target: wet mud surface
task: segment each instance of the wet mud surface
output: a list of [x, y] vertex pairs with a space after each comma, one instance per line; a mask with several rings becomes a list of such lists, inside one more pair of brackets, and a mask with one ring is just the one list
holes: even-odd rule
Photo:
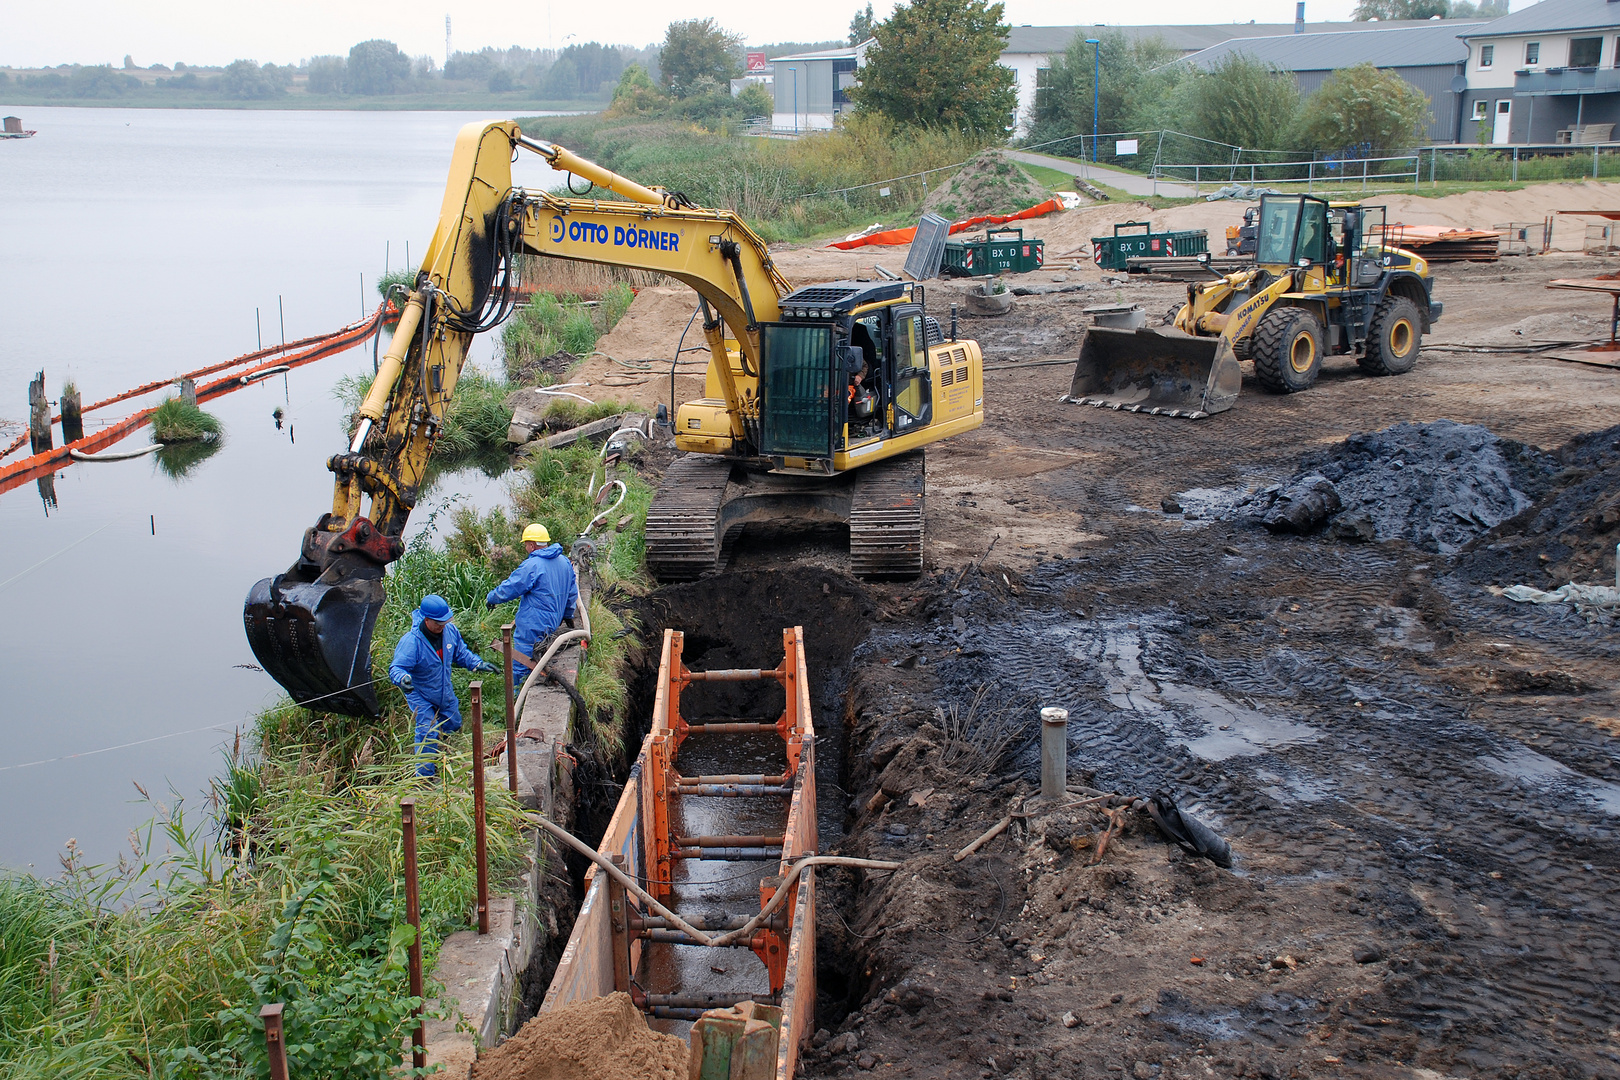
[[[835, 871], [819, 876], [818, 1025], [802, 1074], [953, 1077], [1620, 1076], [1620, 925], [1615, 827], [1620, 818], [1619, 640], [1564, 606], [1513, 605], [1484, 586], [1612, 583], [1620, 509], [1620, 378], [1541, 357], [1434, 353], [1401, 379], [1371, 379], [1337, 358], [1310, 392], [1277, 398], [1247, 380], [1233, 411], [1193, 424], [1065, 405], [1069, 369], [1042, 367], [987, 372], [985, 427], [929, 449], [928, 572], [916, 583], [861, 587], [844, 576], [841, 536], [743, 538], [728, 574], [653, 594], [646, 629], [680, 626], [716, 652], [706, 666], [774, 664], [780, 626], [803, 620], [811, 647], [831, 627], [838, 642], [818, 661], [817, 730], [841, 749], [817, 755], [825, 850], [905, 862], [895, 875]], [[1351, 495], [1356, 471], [1387, 470], [1361, 501], [1401, 527], [1364, 537], [1275, 535], [1237, 515], [1166, 513], [1161, 500], [1194, 491], [1255, 491], [1336, 464]], [[1067, 707], [1070, 788], [1146, 796], [1162, 790], [1232, 843], [1233, 868], [1223, 870], [1164, 841], [1145, 813], [1127, 810], [1094, 866], [1109, 818], [1092, 807], [1038, 804], [1037, 709]], [[1538, 282], [1569, 269], [1522, 262], [1438, 272], [1452, 342], [1549, 308]], [[1059, 296], [1025, 298], [1007, 319], [963, 321], [994, 358], [1077, 351], [1081, 304]], [[974, 761], [948, 716], [979, 698], [978, 721], [1007, 735], [994, 762]], [[1120, 293], [1161, 311], [1181, 286], [1131, 286]], [[959, 863], [951, 856], [1011, 812], [1013, 825]], [[1436, 524], [1437, 512], [1472, 499], [1476, 513]], [[1394, 456], [1417, 466], [1407, 478], [1386, 475]], [[834, 790], [842, 795], [835, 828], [825, 820]], [[1412, 452], [1440, 432], [1438, 454]]]

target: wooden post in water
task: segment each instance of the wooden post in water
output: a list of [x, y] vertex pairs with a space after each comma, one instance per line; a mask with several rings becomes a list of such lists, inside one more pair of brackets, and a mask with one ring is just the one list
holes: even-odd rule
[[514, 705], [512, 644], [515, 624], [509, 623], [502, 626], [502, 648], [504, 661], [505, 693], [505, 717], [506, 753], [508, 769], [509, 790], [515, 797], [518, 789], [516, 761], [515, 757], [516, 729], [516, 721]]
[[265, 1004], [261, 1009], [260, 1016], [264, 1025], [266, 1048], [269, 1064], [271, 1080], [288, 1080], [288, 1071], [283, 1023], [284, 1002]]
[[44, 374], [42, 369], [29, 384], [30, 430], [31, 451], [36, 454], [52, 449], [51, 412], [44, 388]]
[[81, 407], [81, 396], [75, 385], [70, 381], [64, 385], [60, 400], [60, 408], [61, 422], [65, 444], [70, 444], [83, 438], [84, 434]]
[[[416, 931], [409, 948], [409, 987], [411, 996], [421, 999], [424, 995], [423, 980], [415, 819], [415, 797], [407, 797], [400, 800], [406, 893], [407, 921]], [[422, 1005], [418, 1004], [414, 1012], [418, 1018], [417, 1025], [412, 1032], [412, 1060], [414, 1068], [421, 1069], [426, 1067], [425, 1030], [421, 1021]]]
[[474, 749], [473, 782], [476, 872], [476, 906], [478, 933], [481, 937], [489, 933], [489, 907], [485, 794], [485, 779], [483, 759], [482, 687], [481, 680], [470, 683], [472, 740]]
[[182, 378], [179, 382], [179, 396], [183, 403], [196, 407], [198, 404], [196, 384], [192, 378]]

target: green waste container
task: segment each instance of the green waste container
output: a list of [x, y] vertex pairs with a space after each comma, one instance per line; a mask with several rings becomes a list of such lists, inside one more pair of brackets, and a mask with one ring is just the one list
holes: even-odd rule
[[1102, 270], [1125, 271], [1131, 258], [1157, 257], [1189, 257], [1208, 252], [1208, 230], [1173, 231], [1154, 233], [1150, 222], [1133, 222], [1114, 225], [1114, 236], [1090, 238], [1094, 248], [1094, 260]]
[[987, 276], [1006, 273], [1022, 273], [1040, 269], [1044, 260], [1044, 242], [1036, 238], [1025, 239], [1021, 228], [988, 230], [982, 237], [946, 242], [942, 273], [959, 276]]

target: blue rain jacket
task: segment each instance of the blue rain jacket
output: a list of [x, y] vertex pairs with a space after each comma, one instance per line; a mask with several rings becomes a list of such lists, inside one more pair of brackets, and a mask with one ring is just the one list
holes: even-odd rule
[[564, 618], [574, 618], [578, 601], [577, 577], [572, 563], [563, 555], [561, 545], [553, 543], [528, 555], [506, 580], [488, 594], [487, 603], [494, 605], [520, 598], [514, 629], [514, 647], [521, 653], [529, 655], [534, 644], [553, 632]]
[[421, 629], [423, 615], [419, 608], [412, 613], [413, 629], [398, 642], [389, 670], [389, 678], [397, 685], [405, 673], [410, 675], [413, 685], [406, 698], [418, 721], [418, 741], [422, 742], [424, 717], [430, 720], [436, 714], [442, 718], [441, 728], [446, 731], [458, 731], [461, 727], [459, 703], [451, 678], [451, 664], [477, 671], [494, 671], [498, 669], [468, 649], [454, 623], [446, 623], [443, 634], [443, 657], [438, 654]]

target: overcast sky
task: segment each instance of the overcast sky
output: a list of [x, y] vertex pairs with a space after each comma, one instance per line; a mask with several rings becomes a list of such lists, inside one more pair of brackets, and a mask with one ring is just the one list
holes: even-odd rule
[[[289, 64], [321, 53], [346, 54], [351, 44], [374, 37], [391, 39], [412, 55], [426, 54], [444, 62], [446, 14], [452, 18], [453, 48], [473, 50], [487, 46], [561, 47], [579, 41], [643, 45], [661, 40], [670, 20], [712, 16], [753, 44], [842, 38], [858, 5], [851, 0], [812, 4], [761, 3], [756, 0], [696, 0], [548, 3], [544, 0], [392, 0], [388, 3], [347, 0], [235, 0], [72, 0], [62, 4], [38, 2], [8, 5], [0, 41], [0, 65], [18, 67], [78, 63], [120, 63], [127, 53], [142, 67], [155, 63], [223, 64], [239, 58]], [[1147, 0], [1129, 5], [1129, 23], [1201, 23], [1225, 20], [1287, 23], [1293, 21], [1294, 0], [1238, 0], [1214, 6], [1203, 0]], [[1007, 0], [1007, 19], [1010, 24], [1061, 25], [1099, 21], [1120, 23], [1123, 5], [1050, 0]], [[1306, 0], [1310, 21], [1347, 20], [1356, 0]], [[875, 0], [874, 9], [880, 19], [892, 8], [895, 0]]]

